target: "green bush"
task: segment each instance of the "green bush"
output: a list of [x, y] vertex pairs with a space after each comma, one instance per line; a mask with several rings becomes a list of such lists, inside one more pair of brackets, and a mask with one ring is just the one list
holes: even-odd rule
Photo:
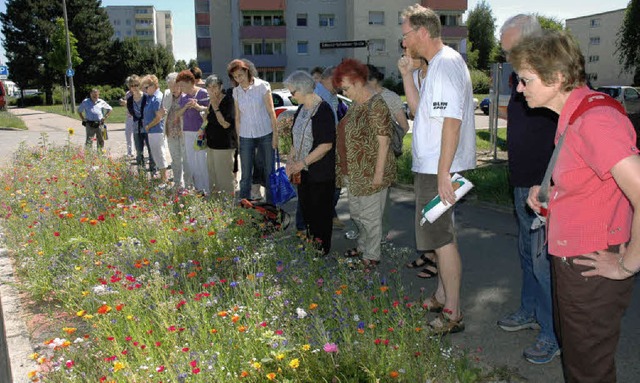
[[491, 80], [489, 76], [484, 72], [473, 68], [470, 72], [473, 89], [473, 94], [484, 93], [489, 93], [491, 86]]
[[100, 98], [101, 98], [109, 103], [117, 103], [119, 99], [124, 97], [126, 93], [122, 87], [112, 87], [108, 85], [101, 86], [91, 85], [86, 85], [80, 92], [76, 93], [76, 97], [81, 100], [89, 96], [92, 89], [97, 88], [100, 92]]
[[44, 94], [39, 94], [35, 95], [30, 95], [23, 98], [11, 98], [9, 101], [9, 105], [13, 106], [24, 107], [36, 106], [40, 105], [44, 105]]

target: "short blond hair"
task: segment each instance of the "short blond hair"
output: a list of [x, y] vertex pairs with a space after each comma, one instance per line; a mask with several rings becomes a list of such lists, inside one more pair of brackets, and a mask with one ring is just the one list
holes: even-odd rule
[[157, 77], [156, 76], [152, 74], [148, 74], [143, 77], [141, 81], [141, 85], [145, 86], [149, 85], [153, 85], [156, 87], [160, 86], [159, 85], [159, 81]]
[[413, 29], [418, 29], [423, 26], [429, 33], [431, 38], [440, 38], [441, 36], [442, 27], [439, 16], [431, 9], [422, 6], [417, 3], [408, 7], [402, 12], [401, 16], [403, 20], [408, 20]]

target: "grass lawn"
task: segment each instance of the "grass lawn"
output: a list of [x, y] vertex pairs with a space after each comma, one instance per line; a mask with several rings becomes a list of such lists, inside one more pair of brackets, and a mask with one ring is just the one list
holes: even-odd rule
[[7, 111], [0, 111], [0, 128], [12, 128], [17, 129], [26, 130], [27, 128], [23, 120], [13, 115]]
[[[29, 107], [32, 109], [62, 115], [73, 118], [79, 120], [79, 115], [76, 113], [72, 113], [63, 109], [63, 105], [46, 105], [42, 106], [35, 106]], [[124, 123], [126, 118], [126, 108], [118, 105], [110, 105], [114, 108], [107, 122], [114, 123]]]

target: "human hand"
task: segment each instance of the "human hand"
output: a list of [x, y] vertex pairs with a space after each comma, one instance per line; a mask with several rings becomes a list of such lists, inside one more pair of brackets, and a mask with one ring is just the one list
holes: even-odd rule
[[272, 147], [275, 151], [278, 147], [278, 136], [275, 132], [272, 137]]
[[530, 208], [535, 212], [539, 214], [540, 213], [543, 206], [539, 201], [538, 199], [538, 195], [540, 190], [540, 185], [535, 185], [530, 188], [529, 193], [527, 200], [527, 203]]
[[599, 276], [614, 280], [623, 280], [633, 276], [621, 269], [619, 262], [620, 258], [624, 256], [626, 248], [623, 244], [620, 248], [620, 253], [615, 253], [603, 250], [592, 253], [586, 254], [582, 256], [589, 259], [576, 259], [572, 262], [579, 265], [592, 267], [592, 269], [581, 273], [581, 275], [586, 277]]
[[379, 187], [383, 185], [383, 174], [378, 174], [377, 171], [374, 175], [372, 183], [374, 187]]
[[456, 198], [452, 183], [451, 182], [451, 176], [447, 173], [439, 173], [437, 177], [438, 193], [443, 204], [446, 206], [450, 204], [452, 205], [456, 203]]
[[412, 58], [407, 55], [403, 55], [398, 61], [397, 65], [401, 75], [404, 76], [410, 74], [412, 71], [413, 67]]

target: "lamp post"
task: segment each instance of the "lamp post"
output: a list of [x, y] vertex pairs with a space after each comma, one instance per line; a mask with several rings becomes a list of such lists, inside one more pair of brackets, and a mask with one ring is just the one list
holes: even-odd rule
[[68, 23], [68, 19], [66, 5], [66, 1], [62, 0], [63, 8], [63, 14], [65, 26], [66, 44], [67, 49], [68, 67], [68, 71], [64, 74], [69, 78], [71, 99], [72, 113], [75, 113], [76, 109], [75, 104], [75, 93], [74, 89], [73, 72], [70, 77], [68, 72], [72, 72], [72, 63], [70, 42], [69, 33]]

